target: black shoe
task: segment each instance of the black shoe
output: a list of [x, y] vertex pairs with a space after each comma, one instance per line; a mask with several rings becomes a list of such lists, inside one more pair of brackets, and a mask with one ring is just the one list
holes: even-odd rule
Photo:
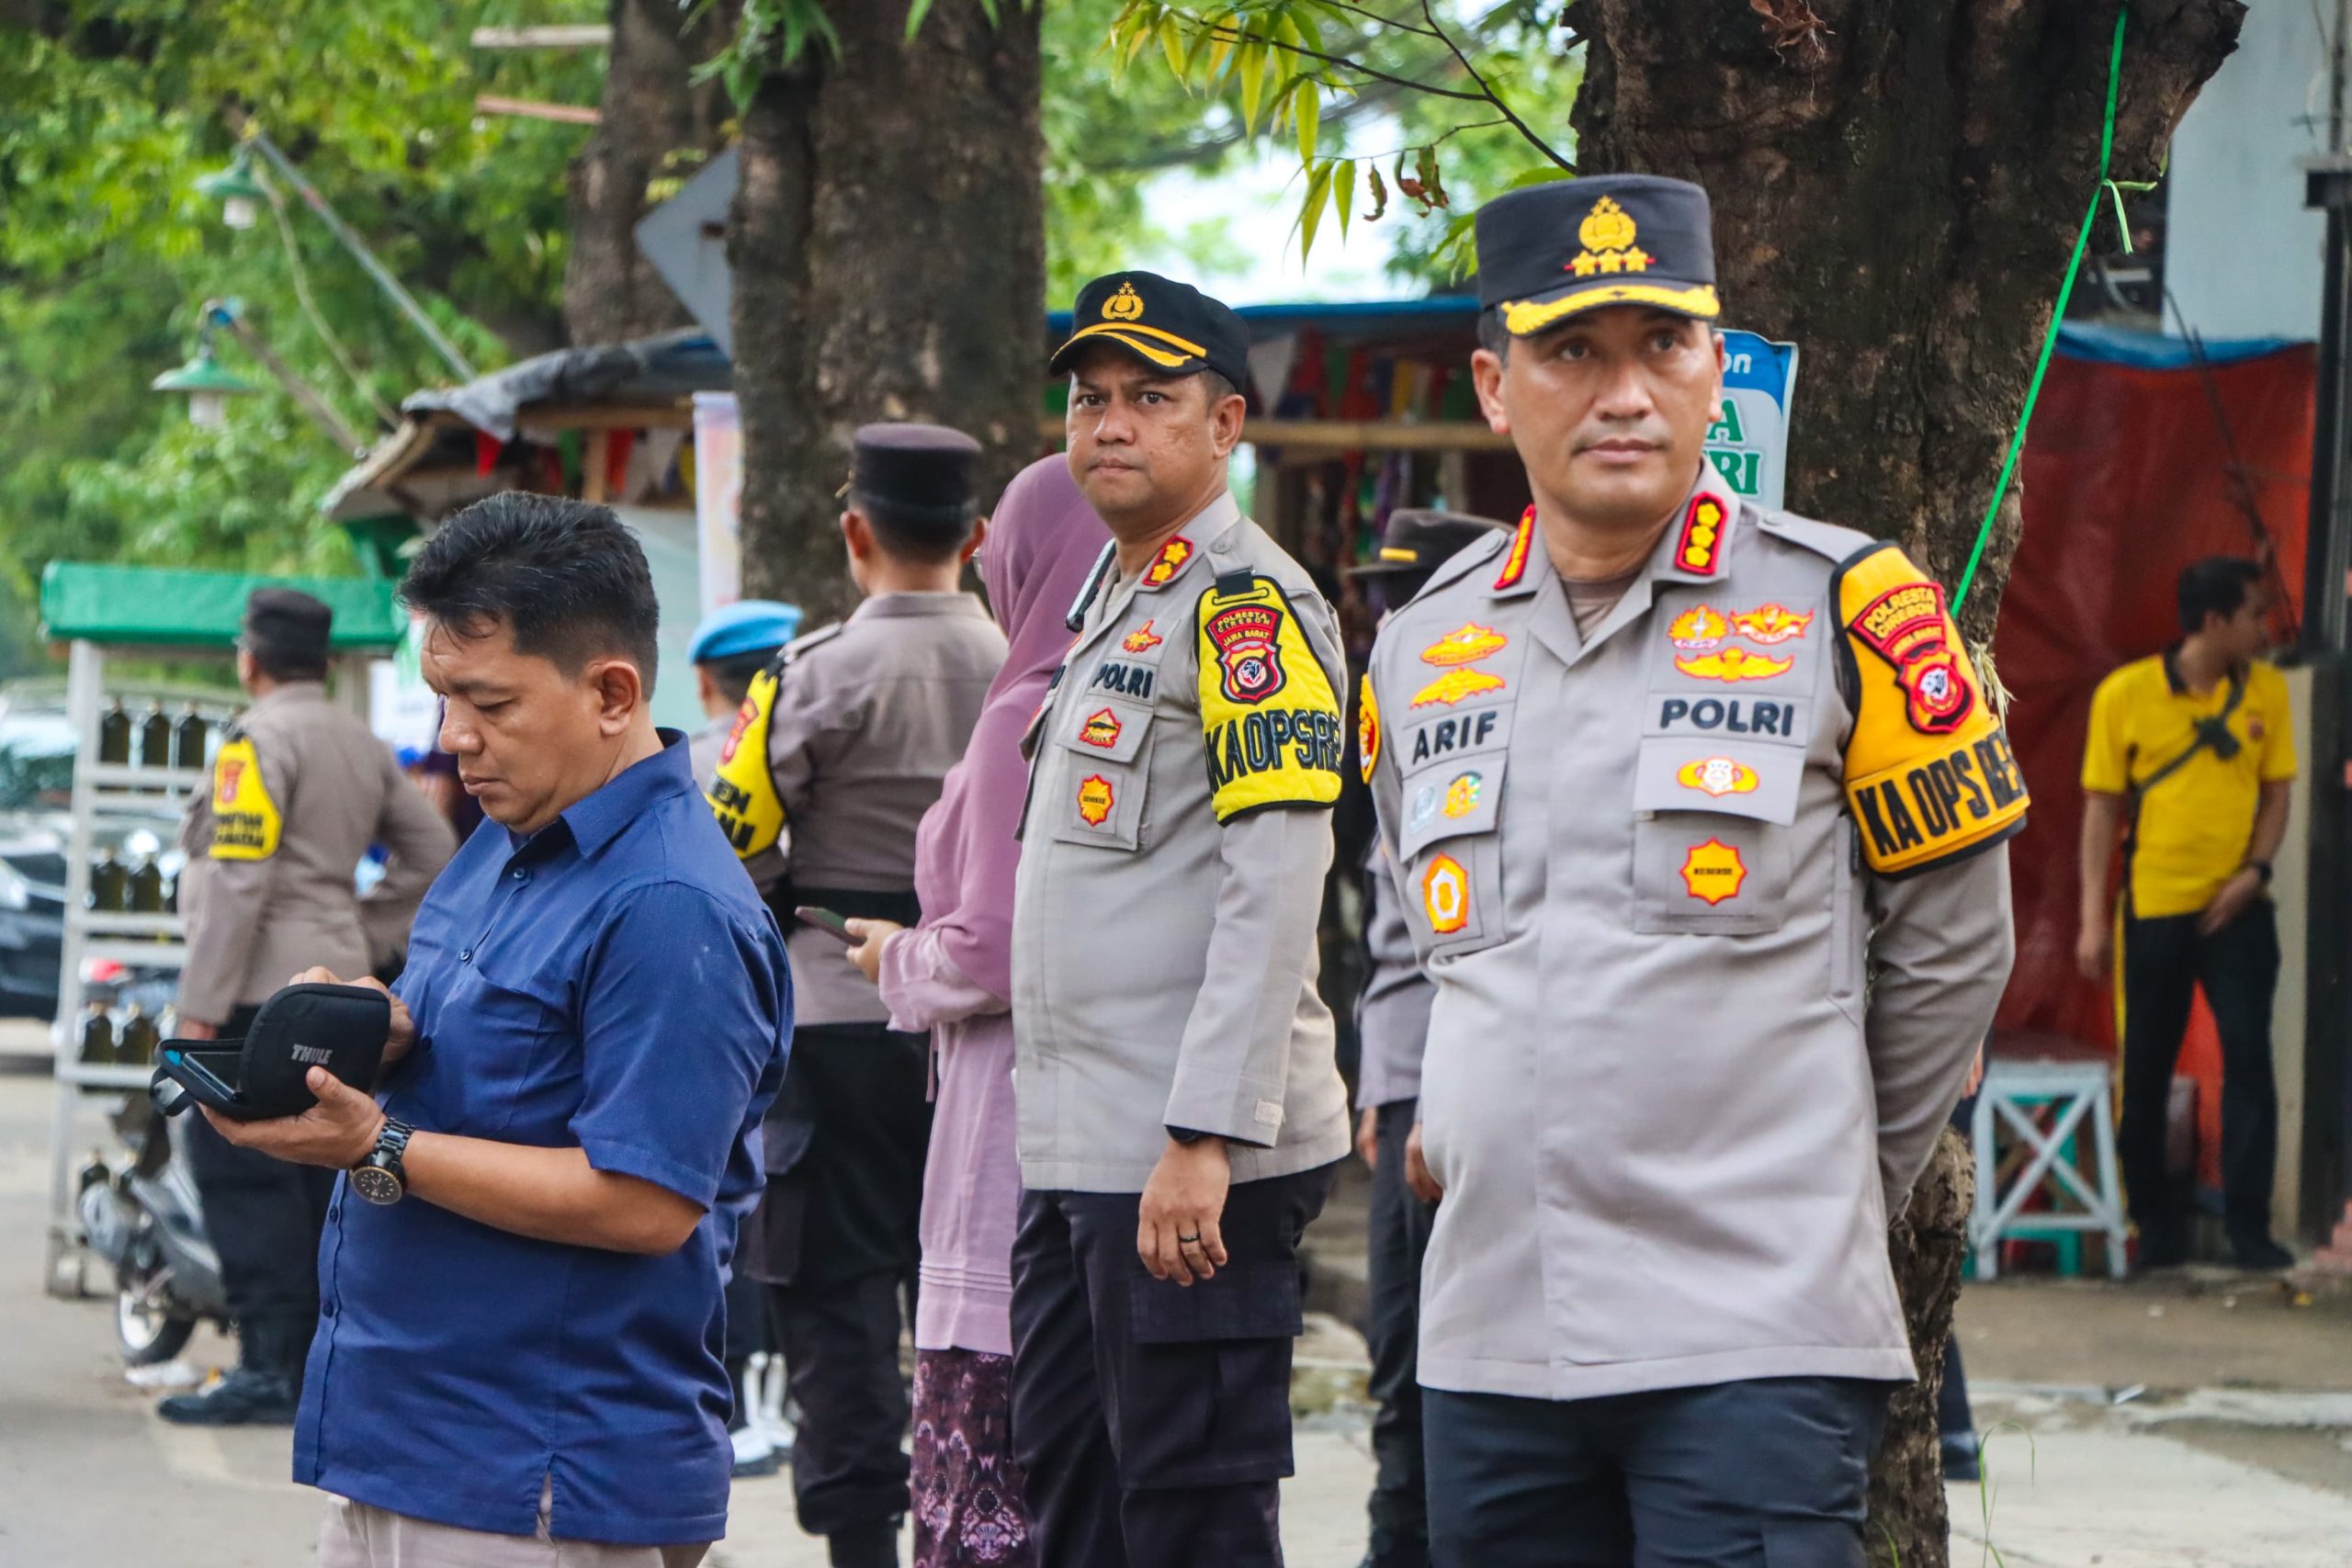
[[2232, 1238], [2232, 1255], [2236, 1267], [2246, 1270], [2277, 1271], [2291, 1268], [2296, 1260], [2292, 1253], [2266, 1235]]
[[294, 1380], [240, 1366], [208, 1389], [169, 1396], [160, 1402], [156, 1411], [163, 1419], [178, 1425], [216, 1427], [246, 1425], [289, 1426], [295, 1421], [300, 1389]]
[[1973, 1434], [1955, 1433], [1942, 1437], [1940, 1443], [1943, 1478], [1946, 1482], [1973, 1484], [1981, 1482], [1981, 1463], [1977, 1441]]

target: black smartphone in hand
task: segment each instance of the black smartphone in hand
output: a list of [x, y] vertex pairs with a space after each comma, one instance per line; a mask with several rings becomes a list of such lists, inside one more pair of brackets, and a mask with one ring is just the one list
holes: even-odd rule
[[811, 906], [796, 906], [794, 913], [798, 920], [832, 937], [845, 945], [853, 947], [862, 945], [862, 939], [848, 930], [845, 917], [829, 909]]

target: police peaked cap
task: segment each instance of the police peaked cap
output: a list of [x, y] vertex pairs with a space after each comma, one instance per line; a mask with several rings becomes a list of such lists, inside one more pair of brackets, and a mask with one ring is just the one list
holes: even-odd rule
[[978, 469], [983, 448], [970, 435], [943, 425], [908, 423], [885, 423], [864, 425], [855, 432], [852, 475], [847, 491], [853, 503], [871, 505], [912, 521], [949, 524], [969, 521], [978, 511]]
[[1081, 288], [1073, 311], [1073, 334], [1049, 360], [1048, 372], [1064, 375], [1088, 345], [1107, 344], [1159, 373], [1178, 377], [1210, 370], [1221, 375], [1236, 390], [1246, 393], [1249, 387], [1249, 330], [1230, 307], [1189, 285], [1144, 271], [1129, 271], [1099, 277]]
[[1614, 305], [1642, 306], [1709, 321], [1720, 315], [1708, 197], [1697, 184], [1654, 175], [1617, 175], [1565, 179], [1510, 192], [1487, 204], [1476, 216], [1480, 304], [1500, 311], [1505, 326], [1515, 336], [1530, 336], [1582, 311]]

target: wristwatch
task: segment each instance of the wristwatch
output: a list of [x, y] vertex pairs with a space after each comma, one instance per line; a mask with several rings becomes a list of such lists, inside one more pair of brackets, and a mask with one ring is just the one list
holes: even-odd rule
[[351, 1187], [362, 1199], [373, 1204], [389, 1205], [401, 1201], [406, 1190], [403, 1154], [414, 1128], [398, 1120], [387, 1116], [372, 1150], [350, 1173]]
[[2269, 862], [2261, 860], [2250, 860], [2245, 863], [2245, 868], [2255, 870], [2263, 885], [2267, 886], [2272, 882], [2274, 874], [2272, 865]]

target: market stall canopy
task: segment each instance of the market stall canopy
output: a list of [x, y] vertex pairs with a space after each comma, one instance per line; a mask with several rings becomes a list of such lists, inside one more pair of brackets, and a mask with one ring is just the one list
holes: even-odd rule
[[389, 649], [399, 642], [407, 625], [390, 581], [381, 580], [301, 578], [58, 561], [49, 564], [41, 576], [40, 603], [45, 637], [51, 640], [183, 648], [228, 649], [240, 634], [246, 600], [254, 590], [266, 586], [294, 588], [320, 599], [334, 611], [331, 644], [343, 650]]

